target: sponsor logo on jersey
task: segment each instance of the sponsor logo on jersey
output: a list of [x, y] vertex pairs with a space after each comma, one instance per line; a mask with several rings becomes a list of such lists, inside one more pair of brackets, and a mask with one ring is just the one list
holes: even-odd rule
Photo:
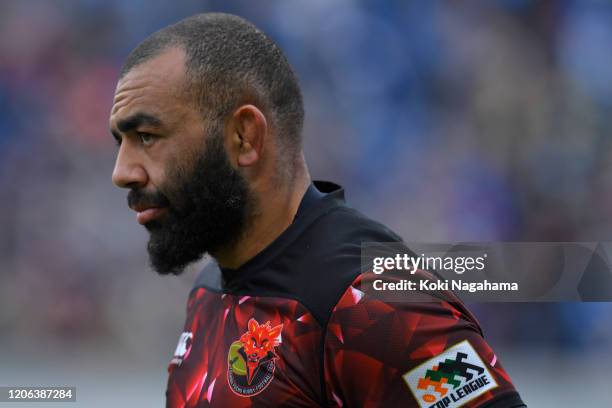
[[264, 324], [259, 324], [255, 319], [251, 318], [248, 323], [248, 331], [243, 334], [238, 341], [232, 342], [228, 354], [228, 368], [227, 377], [229, 385], [233, 392], [242, 397], [249, 397], [259, 394], [270, 384], [274, 377], [275, 361], [278, 357], [275, 352], [275, 347], [281, 343], [282, 324], [272, 327], [269, 321]]
[[465, 340], [448, 349], [402, 376], [405, 380], [421, 408], [450, 408], [459, 407], [476, 398], [488, 391], [497, 387], [497, 383], [469, 341]]
[[171, 365], [174, 364], [180, 366], [182, 363], [188, 356], [191, 350], [193, 335], [191, 332], [183, 332], [180, 337], [173, 357], [170, 363]]

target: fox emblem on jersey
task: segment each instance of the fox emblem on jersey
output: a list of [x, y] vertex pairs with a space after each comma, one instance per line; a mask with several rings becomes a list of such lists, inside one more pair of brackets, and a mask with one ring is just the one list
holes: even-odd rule
[[275, 352], [275, 347], [281, 343], [282, 324], [272, 327], [269, 321], [264, 324], [259, 324], [255, 319], [251, 318], [248, 323], [248, 330], [236, 341], [231, 344], [228, 354], [228, 382], [233, 392], [244, 397], [250, 397], [263, 391], [270, 383], [274, 377], [275, 361], [278, 357]]

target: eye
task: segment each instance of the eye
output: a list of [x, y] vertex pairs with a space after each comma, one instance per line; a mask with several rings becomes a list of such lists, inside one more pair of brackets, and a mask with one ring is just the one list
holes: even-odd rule
[[148, 146], [150, 145], [154, 142], [155, 138], [155, 136], [149, 133], [143, 132], [138, 132], [138, 138], [139, 136], [141, 142], [144, 146]]

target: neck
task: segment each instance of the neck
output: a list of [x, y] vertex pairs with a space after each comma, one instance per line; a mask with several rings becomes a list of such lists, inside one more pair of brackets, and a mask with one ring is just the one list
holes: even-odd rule
[[279, 186], [275, 183], [268, 183], [255, 191], [258, 197], [259, 210], [249, 225], [248, 230], [243, 233], [239, 239], [230, 246], [218, 250], [213, 256], [221, 267], [226, 268], [237, 269], [264, 249], [270, 244], [284, 231], [290, 226], [294, 219], [302, 199], [311, 182], [310, 176], [307, 171], [300, 171], [290, 183]]

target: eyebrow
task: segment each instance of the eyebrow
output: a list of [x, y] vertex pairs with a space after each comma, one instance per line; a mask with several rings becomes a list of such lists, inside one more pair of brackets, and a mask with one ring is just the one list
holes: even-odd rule
[[134, 130], [143, 125], [146, 125], [158, 128], [162, 126], [162, 121], [157, 117], [151, 114], [140, 112], [138, 112], [126, 118], [122, 119], [117, 122], [117, 127], [118, 131], [114, 128], [110, 129], [111, 133], [116, 140], [121, 140], [121, 135], [120, 137], [119, 131], [122, 133], [127, 133]]

